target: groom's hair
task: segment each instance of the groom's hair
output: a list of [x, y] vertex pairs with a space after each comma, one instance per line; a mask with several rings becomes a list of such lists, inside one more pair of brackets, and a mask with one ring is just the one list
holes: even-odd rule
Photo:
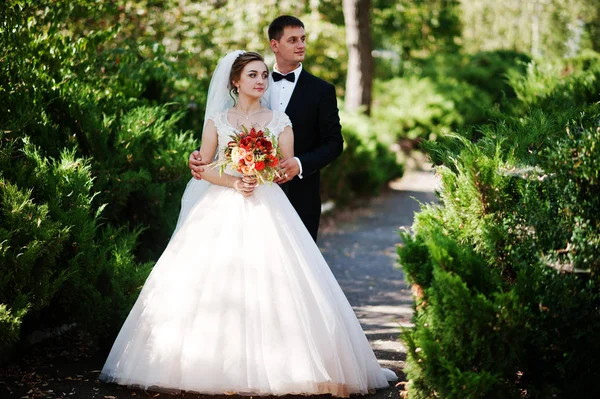
[[268, 31], [269, 41], [274, 39], [278, 41], [280, 40], [283, 34], [286, 27], [300, 27], [304, 29], [304, 25], [302, 21], [294, 16], [286, 15], [281, 15], [273, 20], [269, 26]]

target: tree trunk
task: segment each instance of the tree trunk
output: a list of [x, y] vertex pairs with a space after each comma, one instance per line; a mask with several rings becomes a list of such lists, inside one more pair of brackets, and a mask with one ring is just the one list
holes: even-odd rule
[[370, 23], [370, 0], [343, 0], [343, 8], [346, 30], [346, 41], [349, 55], [345, 99], [345, 108], [350, 111], [354, 111], [362, 108], [368, 116], [370, 114], [371, 106], [373, 74], [374, 65], [372, 55], [372, 39]]

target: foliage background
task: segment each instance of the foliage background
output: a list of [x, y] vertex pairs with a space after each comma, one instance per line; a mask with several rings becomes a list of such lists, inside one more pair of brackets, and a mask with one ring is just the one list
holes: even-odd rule
[[[534, 0], [530, 2], [479, 0], [372, 0], [371, 14], [376, 66], [372, 117], [341, 112], [346, 149], [338, 161], [323, 170], [323, 197], [341, 202], [362, 195], [372, 195], [404, 171], [395, 149], [435, 140], [428, 150], [434, 162], [444, 167], [446, 197], [466, 178], [465, 213], [475, 215], [449, 234], [444, 222], [457, 208], [449, 201], [416, 217], [414, 238], [407, 237], [403, 264], [409, 279], [425, 289], [434, 275], [439, 277], [430, 292], [446, 292], [440, 286], [453, 287], [468, 310], [481, 309], [482, 336], [490, 332], [484, 326], [491, 309], [501, 303], [510, 334], [493, 337], [503, 342], [519, 335], [528, 324], [534, 344], [515, 346], [502, 370], [478, 368], [466, 377], [461, 367], [491, 354], [473, 350], [465, 355], [466, 363], [458, 365], [442, 356], [441, 368], [423, 366], [419, 356], [409, 357], [409, 377], [414, 381], [411, 396], [428, 397], [449, 386], [498, 387], [534, 394], [543, 380], [565, 381], [576, 372], [594, 382], [595, 377], [556, 354], [588, 355], [562, 346], [549, 354], [541, 350], [551, 340], [540, 331], [560, 331], [562, 343], [577, 339], [586, 344], [589, 330], [581, 318], [568, 319], [566, 310], [581, 307], [583, 316], [596, 315], [597, 286], [569, 275], [545, 276], [522, 265], [540, 264], [540, 251], [511, 250], [510, 243], [526, 234], [513, 226], [543, 225], [560, 214], [561, 232], [571, 232], [573, 239], [548, 231], [537, 245], [545, 255], [560, 258], [566, 241], [582, 246], [574, 255], [585, 265], [594, 264], [596, 219], [588, 214], [588, 188], [596, 184], [593, 166], [575, 180], [569, 150], [580, 147], [586, 162], [594, 158], [597, 140], [593, 123], [600, 31], [600, 5], [594, 0]], [[341, 0], [265, 1], [259, 7], [240, 0], [76, 0], [62, 3], [50, 0], [10, 0], [0, 5], [0, 250], [0, 352], [15, 351], [21, 339], [33, 330], [72, 322], [110, 338], [129, 309], [151, 267], [164, 248], [176, 222], [181, 194], [189, 177], [186, 162], [189, 151], [199, 144], [208, 81], [218, 59], [229, 50], [241, 48], [262, 52], [270, 65], [274, 60], [265, 41], [267, 24], [282, 12], [297, 15], [306, 23], [308, 37], [307, 68], [314, 74], [335, 84], [342, 109], [347, 55]], [[408, 338], [413, 351], [429, 338], [425, 319], [434, 320], [448, 332], [444, 342], [454, 342], [473, 321], [448, 315], [444, 308], [431, 305]], [[483, 216], [468, 206], [481, 191], [467, 172], [481, 169], [497, 196], [511, 205]], [[557, 373], [534, 373], [531, 382], [511, 381], [506, 375], [531, 370], [513, 360], [525, 356], [539, 363], [551, 358], [562, 365]], [[497, 169], [559, 170], [565, 169], [552, 187], [496, 173]], [[559, 311], [544, 321], [518, 307], [520, 298], [528, 295], [530, 310], [545, 290], [554, 293]], [[534, 278], [516, 294], [497, 261], [515, 252], [522, 267], [515, 273]], [[463, 267], [447, 275], [430, 265], [447, 264], [448, 258], [465, 260]], [[522, 205], [533, 198], [545, 198], [546, 206], [536, 210]], [[464, 274], [478, 280], [477, 290], [460, 280]], [[573, 289], [581, 293], [581, 302], [566, 301]], [[569, 385], [558, 383], [541, 392], [558, 392]], [[562, 320], [571, 329], [560, 329], [549, 321]], [[550, 145], [550, 136], [559, 150], [545, 154]], [[572, 187], [559, 196], [551, 190]], [[532, 214], [513, 213], [520, 208]], [[579, 336], [568, 335], [581, 327]]]
[[590, 366], [600, 353], [594, 331], [600, 326], [598, 267], [600, 263], [600, 220], [597, 215], [599, 172], [597, 165], [600, 136], [600, 62], [566, 75], [561, 74], [565, 67], [541, 67], [530, 63], [525, 75], [511, 74], [510, 81], [519, 99], [487, 125], [477, 125], [478, 134], [475, 139], [469, 130], [461, 131], [436, 143], [431, 142], [425, 147], [435, 162], [443, 183], [439, 192], [440, 204], [423, 206], [413, 225], [414, 235], [403, 233], [404, 246], [399, 249], [400, 261], [416, 294], [415, 328], [403, 335], [409, 347], [406, 372], [409, 378], [409, 398], [424, 398], [439, 396], [451, 398], [594, 397], [598, 388], [598, 373]]

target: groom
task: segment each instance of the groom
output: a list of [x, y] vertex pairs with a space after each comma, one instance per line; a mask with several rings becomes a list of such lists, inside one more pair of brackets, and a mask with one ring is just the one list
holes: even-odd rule
[[[305, 70], [302, 63], [306, 49], [306, 37], [302, 21], [295, 17], [284, 15], [275, 19], [270, 25], [268, 31], [271, 48], [275, 55], [276, 63], [273, 69], [269, 100], [273, 110], [285, 111], [293, 124], [295, 157], [283, 160], [280, 164], [285, 177], [275, 182], [280, 184], [308, 230], [316, 242], [321, 211], [320, 186], [320, 170], [339, 156], [343, 149], [343, 141], [339, 119], [335, 89], [333, 85], [312, 75]], [[201, 160], [198, 151], [194, 151], [189, 158], [189, 165], [193, 176], [198, 179], [206, 162]]]

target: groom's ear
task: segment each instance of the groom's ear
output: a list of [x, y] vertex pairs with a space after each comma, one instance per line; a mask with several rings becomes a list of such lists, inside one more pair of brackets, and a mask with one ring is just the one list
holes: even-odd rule
[[278, 50], [279, 42], [275, 39], [271, 39], [270, 42], [270, 46], [272, 50], [272, 51], [276, 53]]

